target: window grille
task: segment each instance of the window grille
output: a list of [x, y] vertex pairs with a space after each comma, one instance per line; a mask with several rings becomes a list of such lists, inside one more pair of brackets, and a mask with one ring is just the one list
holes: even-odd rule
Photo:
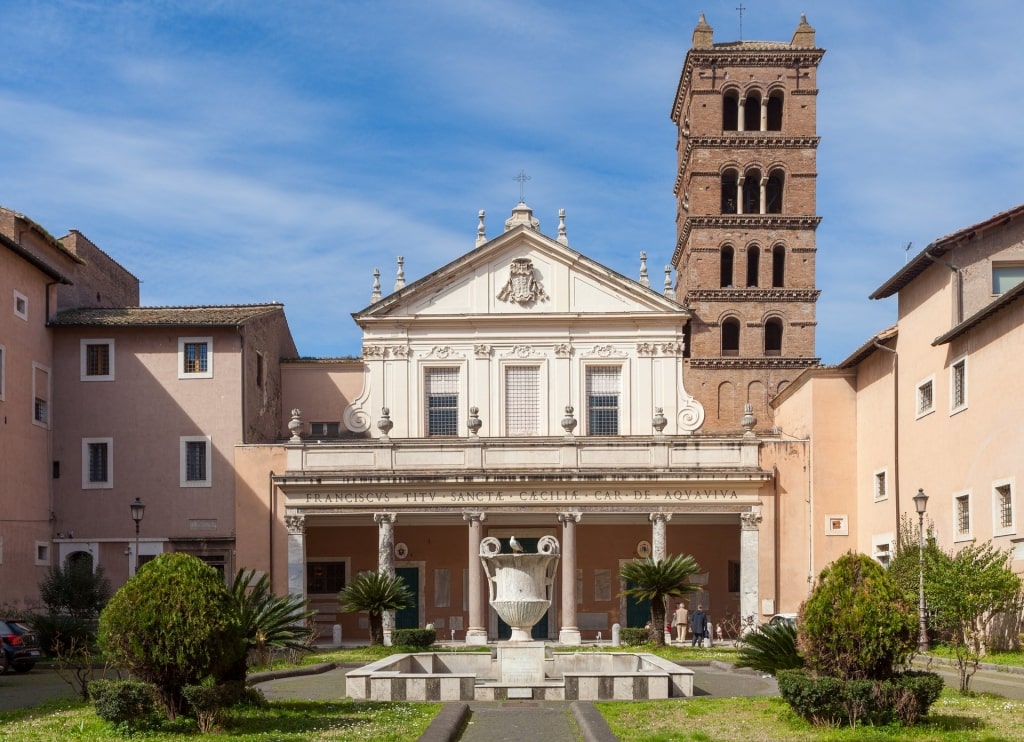
[[104, 376], [109, 375], [109, 345], [105, 344], [89, 344], [86, 348], [86, 375], [91, 376]]
[[207, 443], [204, 441], [188, 441], [186, 444], [186, 481], [207, 481]]
[[346, 566], [345, 562], [307, 562], [307, 593], [314, 594], [328, 594], [335, 595], [342, 589], [346, 587], [345, 570]]
[[506, 369], [505, 390], [506, 403], [505, 408], [507, 436], [537, 435], [539, 431], [540, 416], [539, 381], [539, 368], [534, 366], [511, 366]]
[[184, 345], [184, 362], [183, 373], [206, 373], [208, 370], [208, 345], [204, 342], [186, 342]]
[[927, 412], [933, 409], [933, 386], [931, 380], [922, 384], [918, 388], [918, 402], [917, 409], [918, 415]]
[[311, 434], [313, 437], [328, 438], [336, 438], [340, 436], [340, 423], [336, 422], [314, 422], [310, 424], [311, 426]]
[[426, 370], [425, 380], [427, 403], [427, 418], [428, 424], [427, 435], [432, 436], [458, 436], [458, 402], [459, 372], [457, 368], [432, 368]]
[[47, 401], [39, 398], [35, 398], [34, 403], [34, 418], [37, 422], [46, 423], [48, 422], [48, 405]]
[[960, 535], [965, 535], [970, 533], [970, 521], [969, 498], [968, 494], [956, 498], [956, 513], [957, 533]]
[[996, 487], [997, 497], [998, 501], [999, 525], [1000, 529], [1008, 529], [1012, 527], [1013, 521], [1012, 491], [1009, 484]]
[[621, 367], [596, 366], [587, 368], [586, 375], [586, 383], [588, 426], [588, 435], [617, 435], [619, 431], [619, 403], [621, 384]]
[[89, 482], [96, 483], [103, 483], [109, 481], [108, 457], [108, 446], [106, 442], [88, 443], [88, 454], [89, 458], [88, 467], [88, 474]]
[[881, 500], [887, 498], [887, 489], [886, 472], [879, 472], [875, 474], [875, 491], [874, 496], [876, 500]]
[[952, 366], [952, 406], [954, 410], [963, 407], [966, 403], [966, 366], [965, 361], [961, 360]]

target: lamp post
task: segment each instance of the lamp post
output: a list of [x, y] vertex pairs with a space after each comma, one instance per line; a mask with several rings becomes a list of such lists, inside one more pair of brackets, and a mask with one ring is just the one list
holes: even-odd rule
[[918, 651], [922, 653], [927, 652], [929, 648], [929, 643], [927, 634], [924, 589], [924, 537], [923, 520], [927, 505], [928, 497], [924, 492], [922, 487], [912, 499], [919, 518], [919, 642]]
[[139, 542], [140, 524], [143, 519], [145, 511], [145, 506], [137, 496], [134, 501], [130, 504], [131, 516], [135, 525], [134, 569], [133, 574], [137, 572], [139, 565]]

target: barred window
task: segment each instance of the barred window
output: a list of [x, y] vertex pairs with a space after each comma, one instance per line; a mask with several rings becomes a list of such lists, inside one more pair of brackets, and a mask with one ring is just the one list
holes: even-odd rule
[[110, 358], [109, 353], [110, 349], [108, 344], [105, 343], [101, 344], [88, 344], [86, 347], [86, 376], [107, 376], [110, 372]]
[[184, 345], [184, 361], [183, 372], [187, 374], [198, 373], [206, 373], [208, 368], [207, 360], [208, 346], [206, 342], [186, 342]]
[[1012, 490], [1010, 484], [1005, 484], [996, 487], [996, 494], [999, 529], [1009, 529], [1013, 527], [1013, 515]]
[[108, 444], [105, 442], [88, 443], [88, 481], [92, 483], [105, 483], [109, 481], [109, 471]]
[[511, 366], [506, 368], [505, 381], [505, 401], [506, 431], [509, 436], [535, 435], [539, 433], [540, 419], [540, 407], [539, 368], [535, 366]]
[[933, 382], [929, 380], [920, 384], [917, 389], [917, 415], [921, 415], [933, 411]]
[[427, 368], [425, 375], [427, 430], [427, 436], [454, 436], [458, 434], [459, 374], [458, 368]]
[[970, 508], [969, 495], [962, 495], [955, 498], [956, 516], [956, 523], [957, 535], [969, 535], [971, 530], [970, 517]]
[[951, 366], [951, 409], [955, 411], [966, 406], [967, 401], [966, 396], [966, 359], [962, 359]]
[[186, 481], [195, 482], [207, 480], [207, 445], [205, 441], [188, 441], [186, 444]]
[[47, 401], [39, 398], [35, 398], [33, 408], [33, 412], [34, 420], [44, 424], [48, 422], [48, 405]]
[[621, 368], [617, 366], [591, 366], [586, 371], [587, 417], [589, 435], [617, 435], [619, 431], [619, 404], [621, 389]]
[[874, 500], [882, 500], [887, 498], [887, 474], [885, 471], [875, 472], [875, 481]]
[[346, 587], [346, 562], [307, 562], [307, 594], [335, 594]]

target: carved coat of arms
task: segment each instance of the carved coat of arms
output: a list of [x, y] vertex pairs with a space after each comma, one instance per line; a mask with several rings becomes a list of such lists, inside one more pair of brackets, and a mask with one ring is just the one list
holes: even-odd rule
[[526, 304], [547, 299], [547, 294], [536, 279], [532, 262], [526, 258], [515, 258], [510, 265], [508, 281], [497, 296], [498, 300], [515, 302], [519, 304]]

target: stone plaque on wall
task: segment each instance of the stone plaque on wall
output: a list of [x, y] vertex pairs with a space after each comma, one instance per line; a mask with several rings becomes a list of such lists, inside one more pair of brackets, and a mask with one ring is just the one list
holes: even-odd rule
[[434, 607], [448, 607], [450, 604], [450, 571], [446, 568], [434, 569]]
[[606, 569], [598, 569], [594, 571], [594, 598], [596, 602], [607, 601], [611, 601], [612, 597], [612, 582], [611, 571]]

